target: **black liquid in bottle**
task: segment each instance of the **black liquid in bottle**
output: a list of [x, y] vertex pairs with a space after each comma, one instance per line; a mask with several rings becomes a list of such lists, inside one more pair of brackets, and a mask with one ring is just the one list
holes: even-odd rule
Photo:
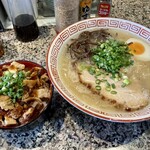
[[13, 25], [14, 27], [15, 33], [18, 40], [25, 42], [33, 41], [34, 40], [38, 37], [39, 33], [39, 31], [36, 21], [35, 21], [33, 16], [28, 14], [22, 14], [18, 16], [15, 19], [15, 24]]

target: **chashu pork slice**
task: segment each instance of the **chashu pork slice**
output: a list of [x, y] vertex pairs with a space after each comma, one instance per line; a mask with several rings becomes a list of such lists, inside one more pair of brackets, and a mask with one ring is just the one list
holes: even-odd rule
[[[113, 94], [106, 90], [106, 85], [107, 84], [103, 83], [100, 84], [101, 88], [100, 92], [97, 91], [95, 87], [96, 87], [95, 78], [94, 76], [90, 74], [87, 70], [83, 70], [82, 72], [78, 73], [80, 82], [85, 85], [95, 93], [100, 94], [102, 97], [111, 102], [115, 102], [116, 106], [118, 106], [126, 110], [136, 110], [141, 108], [147, 105], [149, 100], [150, 100], [150, 92], [142, 88], [138, 81], [135, 81], [131, 84], [123, 88], [122, 86], [121, 88], [122, 83], [123, 82], [119, 81], [116, 82], [109, 77], [108, 76], [105, 78], [110, 84], [114, 83], [116, 87], [115, 90], [118, 93], [114, 94]], [[100, 80], [100, 77], [99, 78]]]

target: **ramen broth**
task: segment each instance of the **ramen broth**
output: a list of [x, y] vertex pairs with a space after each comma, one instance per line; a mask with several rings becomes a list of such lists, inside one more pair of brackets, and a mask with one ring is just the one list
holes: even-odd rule
[[[71, 41], [67, 41], [65, 45], [64, 43], [63, 49], [60, 54], [59, 57], [58, 67], [59, 75], [64, 85], [70, 93], [83, 103], [97, 110], [103, 110], [113, 112], [122, 112], [123, 110], [116, 108], [115, 108], [113, 104], [110, 104], [110, 102], [102, 100], [101, 99], [100, 95], [96, 94], [93, 94], [91, 90], [89, 89], [84, 85], [79, 82], [78, 76], [76, 72], [74, 70], [71, 64], [71, 59], [70, 54], [71, 53], [67, 52], [67, 48], [70, 42]], [[137, 61], [129, 70], [128, 75], [132, 81], [133, 80], [136, 78], [140, 78], [140, 84], [142, 84], [143, 88], [148, 89], [150, 92], [150, 61], [145, 62], [135, 60]], [[132, 34], [127, 33], [129, 32], [124, 33], [123, 31], [116, 32], [115, 30], [110, 29], [106, 32], [109, 32], [113, 38], [117, 39], [118, 40], [125, 41], [130, 38], [133, 37], [137, 39], [137, 38], [139, 38]], [[74, 36], [73, 39], [77, 38], [78, 34], [75, 38]], [[129, 112], [125, 112], [123, 113], [127, 113]]]

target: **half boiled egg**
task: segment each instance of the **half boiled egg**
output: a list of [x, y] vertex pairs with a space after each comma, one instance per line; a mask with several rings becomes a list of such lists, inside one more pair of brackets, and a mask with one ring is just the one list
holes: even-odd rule
[[150, 45], [143, 41], [135, 38], [131, 38], [127, 40], [126, 43], [127, 43], [129, 48], [131, 52], [137, 60], [146, 61], [150, 61]]

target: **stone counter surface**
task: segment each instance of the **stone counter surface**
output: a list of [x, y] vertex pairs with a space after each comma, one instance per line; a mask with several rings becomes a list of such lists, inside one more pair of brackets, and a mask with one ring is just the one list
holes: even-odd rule
[[[137, 123], [118, 123], [110, 122], [98, 119], [88, 115], [75, 108], [71, 105], [59, 95], [59, 93], [55, 90], [52, 101], [52, 104], [42, 116], [38, 120], [31, 124], [18, 130], [9, 131], [7, 130], [0, 130], [0, 150], [57, 150], [101, 150], [105, 149], [110, 150], [150, 150], [150, 121], [146, 121]], [[9, 61], [19, 59], [24, 59], [36, 62], [44, 66], [45, 68], [46, 62], [46, 56], [47, 50], [51, 41], [56, 35], [56, 33], [53, 26], [49, 26], [45, 27], [40, 27], [40, 33], [39, 37], [35, 41], [26, 43], [22, 43], [15, 39], [14, 31], [12, 30], [7, 31], [0, 34], [0, 39], [3, 39], [5, 55], [0, 58], [0, 64]], [[112, 11], [111, 17], [120, 18], [130, 20], [138, 23], [150, 28], [150, 0], [144, 0], [142, 1], [138, 0], [113, 0]]]

